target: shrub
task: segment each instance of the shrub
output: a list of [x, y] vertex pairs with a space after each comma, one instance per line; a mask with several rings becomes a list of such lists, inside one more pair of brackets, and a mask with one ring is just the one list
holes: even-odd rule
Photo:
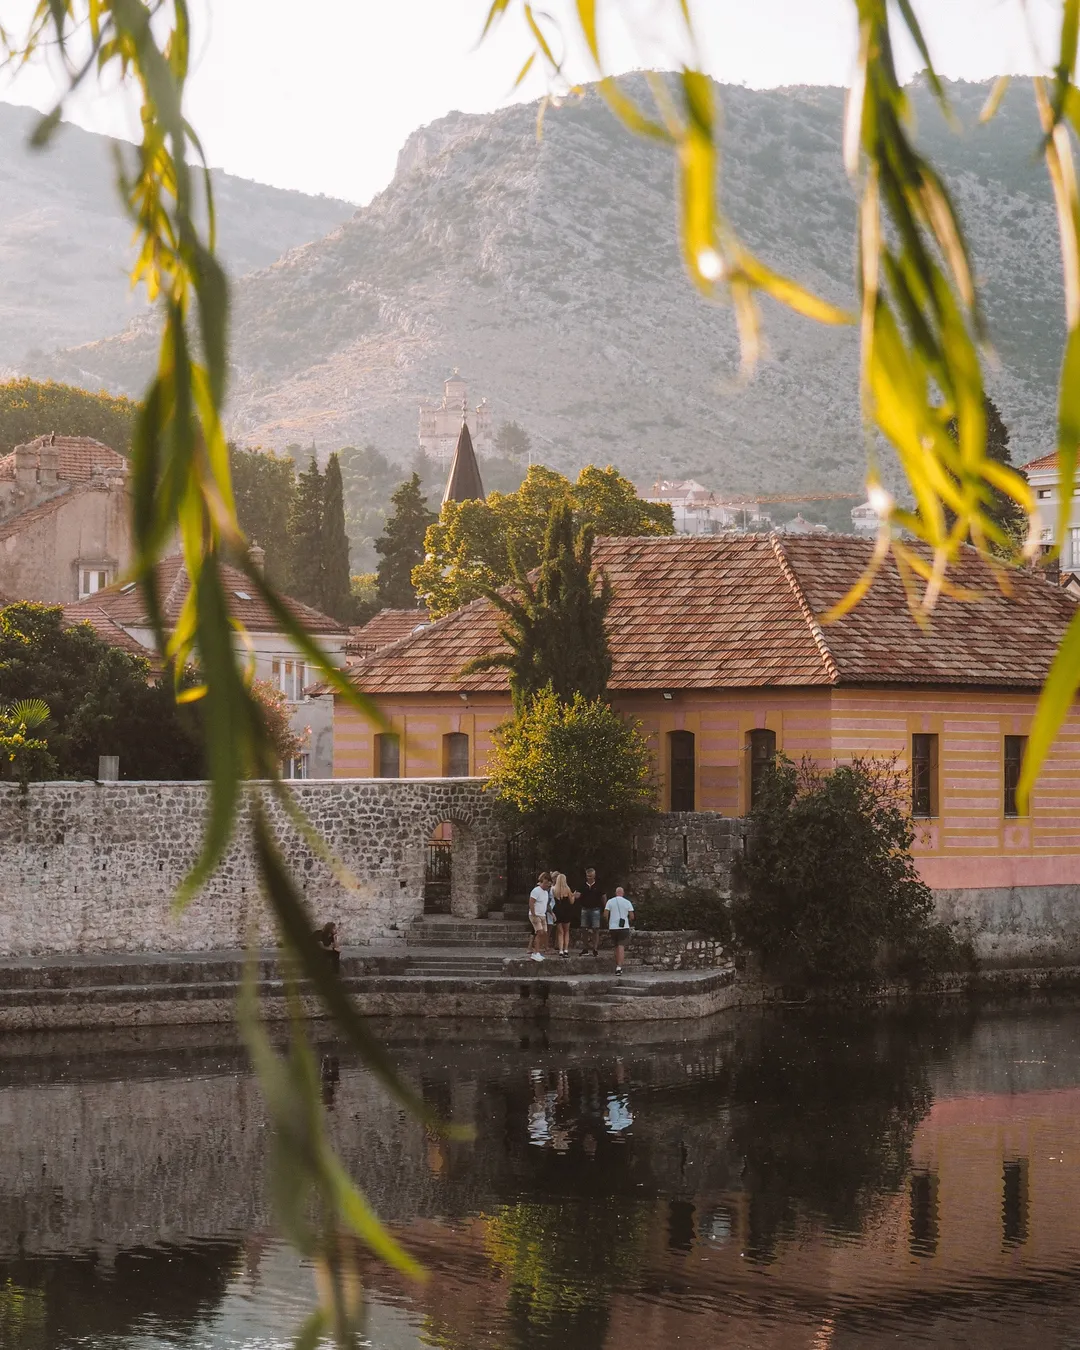
[[897, 973], [913, 978], [961, 964], [964, 952], [949, 927], [935, 921], [932, 893], [918, 875], [910, 850], [915, 830], [907, 809], [906, 778], [892, 762], [861, 759], [823, 774], [806, 758], [799, 766], [781, 757], [765, 779], [750, 817], [749, 850], [737, 867], [738, 892], [732, 904], [732, 920], [738, 945], [758, 955], [766, 972], [786, 982], [807, 985], [865, 985]]
[[[635, 912], [635, 926], [646, 931], [666, 931], [693, 930], [725, 943], [731, 941], [731, 917], [728, 902], [714, 891], [697, 888], [687, 888], [678, 893], [647, 891], [641, 896], [641, 910]], [[638, 893], [631, 891], [631, 898], [636, 899]]]
[[529, 833], [549, 858], [559, 858], [572, 868], [588, 856], [609, 875], [625, 867], [635, 826], [656, 806], [649, 750], [636, 725], [617, 715], [602, 698], [587, 700], [580, 693], [564, 704], [549, 686], [532, 699], [513, 720], [497, 730], [489, 767], [490, 789], [496, 792], [515, 829]]

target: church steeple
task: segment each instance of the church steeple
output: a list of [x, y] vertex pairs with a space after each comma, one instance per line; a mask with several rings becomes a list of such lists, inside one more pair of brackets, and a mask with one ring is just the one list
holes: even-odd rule
[[462, 406], [462, 422], [448, 479], [442, 500], [444, 504], [448, 501], [462, 502], [473, 499], [483, 500], [485, 495], [470, 432], [467, 423], [467, 404], [463, 397]]

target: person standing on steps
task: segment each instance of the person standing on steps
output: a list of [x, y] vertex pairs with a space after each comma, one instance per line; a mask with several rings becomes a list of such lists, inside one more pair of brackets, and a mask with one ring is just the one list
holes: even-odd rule
[[608, 918], [608, 925], [615, 952], [615, 973], [621, 976], [626, 943], [633, 925], [634, 911], [632, 902], [625, 896], [623, 886], [618, 886], [614, 896], [606, 902], [605, 908]]
[[529, 941], [528, 954], [533, 961], [543, 961], [544, 957], [541, 948], [547, 945], [547, 916], [551, 878], [549, 873], [543, 872], [539, 875], [537, 884], [530, 893], [529, 904], [529, 917], [532, 930]]
[[599, 937], [602, 913], [607, 899], [606, 893], [598, 878], [595, 867], [587, 867], [585, 871], [585, 879], [577, 893], [577, 898], [580, 909], [580, 924], [582, 932], [582, 956], [590, 951], [589, 943], [591, 935], [591, 952], [595, 959], [599, 953]]
[[560, 872], [554, 875], [552, 893], [555, 904], [555, 918], [557, 926], [557, 938], [559, 955], [563, 958], [569, 957], [570, 927], [575, 911], [576, 894], [570, 887], [564, 874]]

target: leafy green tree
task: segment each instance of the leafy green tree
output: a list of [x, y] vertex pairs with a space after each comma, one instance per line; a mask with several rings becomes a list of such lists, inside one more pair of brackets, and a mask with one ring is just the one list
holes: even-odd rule
[[353, 604], [353, 622], [358, 625], [363, 625], [383, 608], [379, 598], [377, 572], [352, 574], [351, 581], [351, 592]]
[[436, 518], [428, 508], [422, 494], [420, 474], [415, 471], [391, 496], [393, 512], [387, 520], [385, 532], [376, 542], [375, 547], [380, 559], [377, 570], [379, 598], [383, 606], [391, 608], [411, 608], [417, 604], [417, 594], [413, 587], [412, 574], [424, 557], [425, 533]]
[[50, 710], [43, 732], [60, 778], [96, 778], [99, 754], [119, 755], [121, 776], [130, 779], [190, 779], [204, 774], [199, 703], [178, 705], [170, 678], [151, 686], [148, 661], [103, 642], [88, 624], [68, 625], [60, 607], [19, 602], [0, 610], [0, 704], [42, 697]]
[[[985, 512], [988, 519], [1002, 530], [1006, 541], [991, 541], [992, 551], [1002, 558], [1014, 557], [1023, 546], [1027, 536], [1028, 524], [1026, 514], [1017, 500], [997, 486], [989, 486], [990, 500]], [[997, 406], [989, 396], [983, 395], [986, 424], [986, 453], [988, 459], [1009, 468], [1026, 480], [1026, 475], [1014, 465], [1009, 447], [1010, 435]], [[955, 417], [948, 422], [948, 433], [954, 442], [958, 441], [958, 425]], [[946, 517], [950, 527], [956, 522], [955, 513], [947, 509]]]
[[514, 719], [496, 730], [488, 771], [492, 786], [514, 826], [533, 835], [548, 857], [574, 861], [590, 856], [610, 871], [625, 865], [634, 827], [655, 808], [656, 794], [649, 749], [636, 723], [625, 720], [601, 698], [587, 699], [578, 693], [567, 703], [549, 688], [539, 693]]
[[401, 477], [400, 468], [391, 462], [372, 443], [362, 447], [346, 446], [338, 452], [343, 484], [346, 526], [351, 548], [351, 567], [354, 573], [363, 573], [374, 569], [377, 559], [374, 549], [375, 539], [382, 533], [389, 509], [390, 498]]
[[312, 453], [308, 468], [298, 475], [289, 526], [291, 557], [289, 593], [297, 599], [315, 608], [321, 608], [324, 582], [323, 526], [324, 483], [315, 457]]
[[759, 957], [767, 973], [784, 981], [810, 985], [868, 985], [891, 973], [917, 974], [961, 960], [961, 951], [950, 929], [934, 920], [933, 894], [919, 876], [910, 850], [916, 831], [906, 805], [906, 777], [891, 763], [860, 758], [823, 774], [806, 758], [798, 766], [782, 756], [764, 778], [750, 816], [750, 847], [739, 868], [739, 891], [731, 905], [736, 941]]
[[20, 699], [0, 711], [0, 779], [19, 782], [25, 785], [30, 779], [41, 780], [57, 777], [57, 763], [50, 753], [45, 739], [30, 734], [49, 720], [49, 707], [42, 699]]
[[346, 532], [341, 470], [337, 454], [331, 454], [323, 478], [323, 495], [321, 528], [322, 596], [319, 609], [342, 622], [350, 622], [354, 609], [351, 591], [350, 555], [349, 542]]
[[94, 393], [66, 384], [21, 378], [0, 383], [0, 455], [7, 455], [15, 446], [53, 432], [58, 435], [91, 437], [126, 455], [130, 451], [134, 420], [138, 412], [138, 404], [125, 397], [111, 395], [103, 391]]
[[495, 448], [499, 455], [511, 459], [527, 460], [531, 450], [531, 440], [526, 430], [515, 421], [506, 421], [501, 424], [495, 436]]
[[264, 549], [266, 576], [275, 587], [287, 589], [290, 572], [290, 522], [296, 491], [295, 465], [292, 459], [259, 449], [243, 449], [230, 444], [230, 460], [238, 521], [246, 537]]
[[413, 573], [413, 585], [437, 618], [514, 579], [514, 561], [524, 572], [538, 565], [548, 520], [555, 504], [570, 501], [578, 527], [590, 523], [596, 536], [670, 535], [675, 531], [670, 505], [644, 502], [637, 494], [633, 484], [613, 468], [585, 467], [575, 484], [545, 465], [531, 465], [521, 487], [510, 494], [490, 493], [485, 501], [445, 502], [438, 520], [429, 530], [424, 545], [424, 560]]
[[604, 695], [611, 672], [611, 657], [604, 624], [613, 594], [605, 578], [596, 578], [592, 566], [592, 527], [586, 524], [575, 537], [571, 503], [567, 499], [552, 508], [535, 585], [515, 564], [516, 597], [489, 590], [488, 597], [506, 616], [499, 633], [509, 650], [477, 658], [467, 665], [463, 673], [495, 668], [507, 668], [515, 711], [520, 715], [536, 695], [546, 687], [565, 703], [580, 695], [590, 702]]

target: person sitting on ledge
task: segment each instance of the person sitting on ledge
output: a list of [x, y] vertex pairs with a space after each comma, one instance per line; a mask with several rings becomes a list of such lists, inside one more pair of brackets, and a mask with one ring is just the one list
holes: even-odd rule
[[335, 923], [329, 922], [316, 932], [315, 936], [319, 944], [328, 955], [333, 970], [336, 974], [340, 968], [340, 947], [337, 936], [337, 928]]

